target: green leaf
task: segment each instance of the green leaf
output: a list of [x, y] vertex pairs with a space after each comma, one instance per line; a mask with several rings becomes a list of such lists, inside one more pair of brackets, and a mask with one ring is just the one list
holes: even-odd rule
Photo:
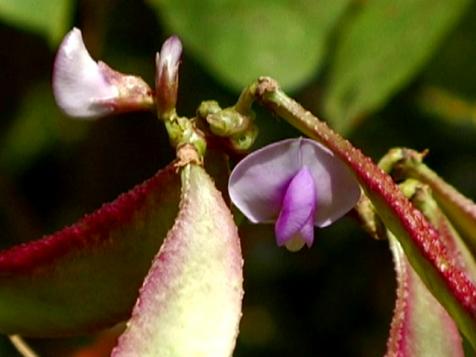
[[15, 26], [44, 36], [52, 46], [57, 45], [70, 25], [74, 2], [70, 0], [0, 0], [0, 19], [7, 23]]
[[83, 333], [111, 325], [128, 318], [138, 294], [139, 289], [153, 258], [174, 221], [177, 213], [180, 193], [180, 178], [172, 163], [153, 177], [90, 215], [85, 217], [72, 226], [37, 241], [14, 247], [0, 253], [0, 332], [8, 334], [19, 334], [29, 336], [54, 336]]
[[476, 3], [472, 1], [465, 12], [464, 16], [461, 21], [438, 53], [425, 68], [425, 70], [422, 74], [422, 79], [425, 85], [431, 88], [436, 87], [470, 100], [476, 99], [476, 68], [473, 60], [476, 56], [476, 48], [474, 40], [474, 35], [476, 31]]
[[402, 248], [394, 236], [389, 232], [390, 245], [394, 258], [398, 284], [397, 293], [397, 299], [389, 339], [387, 345], [388, 350], [386, 356], [411, 357], [415, 356], [422, 357], [444, 356], [459, 357], [464, 357], [463, 344], [456, 325], [446, 311], [428, 290], [407, 260]]
[[473, 60], [476, 56], [476, 48], [474, 38], [476, 30], [476, 2], [472, 1], [462, 20], [445, 43], [438, 55], [434, 56], [421, 75], [422, 86], [415, 99], [418, 106], [429, 116], [444, 121], [444, 125], [450, 124], [446, 130], [453, 130], [466, 129], [476, 125], [475, 116], [476, 100], [476, 67]]
[[402, 0], [398, 1], [386, 0], [366, 1], [341, 34], [330, 71], [328, 86], [324, 100], [325, 115], [339, 131], [351, 130], [362, 117], [382, 107], [393, 95], [413, 78], [435, 51], [448, 32], [455, 25], [470, 3], [470, 0]]
[[117, 357], [128, 356], [231, 356], [238, 332], [243, 292], [242, 260], [239, 237], [230, 212], [222, 197], [203, 168], [193, 165], [187, 165], [182, 172], [182, 197], [179, 214], [173, 227], [170, 231], [146, 278], [127, 328], [111, 356]]
[[186, 49], [192, 54], [214, 75], [225, 84], [238, 91], [260, 76], [267, 75], [277, 78], [284, 87], [291, 89], [301, 86], [311, 78], [319, 69], [326, 52], [326, 46], [329, 34], [345, 8], [349, 4], [349, 0], [298, 0], [294, 1], [280, 0], [275, 1], [237, 0], [205, 0], [201, 1], [189, 0], [149, 0], [170, 31], [176, 33], [184, 41]]

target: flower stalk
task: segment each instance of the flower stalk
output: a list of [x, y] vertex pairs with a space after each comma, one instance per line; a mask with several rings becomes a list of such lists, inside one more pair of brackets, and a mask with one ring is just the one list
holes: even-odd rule
[[[275, 81], [267, 77], [261, 77], [242, 93], [242, 98], [253, 97], [261, 104], [284, 119], [310, 137], [322, 143], [345, 162], [354, 172], [364, 191], [375, 207], [385, 225], [390, 229], [400, 242], [412, 266], [432, 292], [456, 321], [460, 329], [476, 348], [476, 287], [469, 277], [455, 265], [450, 256], [438, 233], [419, 211], [413, 206], [394, 183], [389, 175], [375, 165], [372, 160], [364, 155], [348, 141], [344, 139], [295, 101], [286, 95]], [[251, 101], [246, 100], [242, 102], [251, 104]]]
[[165, 125], [171, 145], [179, 151], [181, 147], [189, 145], [193, 146], [200, 158], [198, 163], [202, 163], [206, 150], [206, 140], [204, 134], [197, 126], [195, 120], [182, 117], [174, 116], [165, 121]]

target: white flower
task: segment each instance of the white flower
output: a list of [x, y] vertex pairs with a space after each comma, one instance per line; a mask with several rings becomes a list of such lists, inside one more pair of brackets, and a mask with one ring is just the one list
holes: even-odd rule
[[147, 109], [151, 107], [153, 103], [152, 92], [147, 84], [139, 77], [123, 74], [112, 69], [102, 62], [96, 62], [92, 59], [85, 46], [79, 29], [74, 28], [66, 35], [59, 48], [54, 65], [53, 78], [53, 85], [54, 95], [58, 105], [69, 116], [80, 118], [94, 118], [106, 115], [112, 112]]

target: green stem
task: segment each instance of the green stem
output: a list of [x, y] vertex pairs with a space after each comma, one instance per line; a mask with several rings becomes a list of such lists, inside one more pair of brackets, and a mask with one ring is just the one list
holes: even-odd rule
[[295, 101], [282, 92], [277, 83], [269, 78], [263, 77], [250, 86], [249, 90], [260, 103], [288, 121], [292, 125], [310, 137], [322, 143], [345, 162], [354, 172], [366, 194], [372, 202], [384, 223], [399, 240], [411, 264], [432, 292], [456, 321], [461, 330], [476, 348], [476, 288], [468, 276], [454, 264], [437, 232], [418, 210], [414, 208], [388, 175], [375, 165], [372, 160], [364, 155], [349, 142], [344, 139]]
[[236, 111], [244, 115], [247, 115], [252, 112], [251, 108], [256, 99], [255, 97], [256, 89], [258, 82], [254, 83], [253, 83], [248, 87], [243, 90], [237, 102], [233, 107]]
[[178, 153], [181, 147], [188, 145], [192, 145], [199, 156], [199, 161], [202, 162], [206, 151], [206, 140], [203, 133], [196, 127], [194, 120], [175, 115], [169, 117], [165, 122], [165, 126], [171, 143], [176, 149]]

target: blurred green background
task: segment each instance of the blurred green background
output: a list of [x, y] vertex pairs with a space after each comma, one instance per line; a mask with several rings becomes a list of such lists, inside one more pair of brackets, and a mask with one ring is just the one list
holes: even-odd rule
[[[191, 117], [201, 100], [216, 99], [224, 106], [233, 104], [242, 89], [260, 74], [274, 76], [295, 99], [325, 120], [375, 160], [395, 145], [430, 150], [428, 164], [469, 197], [476, 197], [476, 4], [468, 0], [138, 0], [0, 0], [0, 198], [1, 248], [31, 240], [67, 225], [147, 178], [173, 158], [163, 126], [151, 113], [123, 114], [93, 122], [67, 119], [55, 105], [51, 88], [52, 67], [57, 46], [66, 32], [74, 25], [82, 30], [85, 43], [94, 59], [100, 59], [121, 72], [141, 75], [151, 86], [154, 81], [154, 57], [164, 39], [173, 32], [183, 39], [185, 50], [181, 68], [178, 112]], [[235, 356], [383, 356], [395, 297], [395, 284], [391, 257], [386, 242], [373, 241], [349, 217], [332, 226], [316, 232], [317, 241], [311, 249], [292, 254], [275, 246], [271, 226], [243, 224], [240, 228], [245, 261], [245, 286], [244, 313]], [[94, 356], [77, 350], [91, 342], [90, 336], [57, 340], [30, 340], [42, 356]], [[261, 131], [256, 147], [286, 137], [300, 135], [284, 122], [258, 110], [257, 120]], [[17, 356], [4, 336], [0, 341], [0, 356]]]

